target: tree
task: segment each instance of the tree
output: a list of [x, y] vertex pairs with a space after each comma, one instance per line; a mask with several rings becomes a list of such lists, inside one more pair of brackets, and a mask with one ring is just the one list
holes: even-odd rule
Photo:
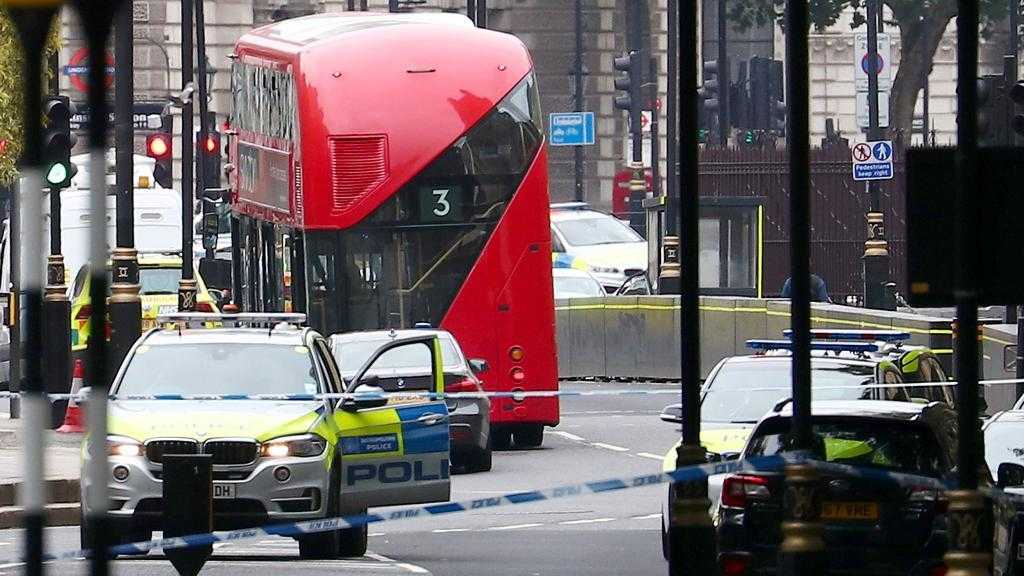
[[[894, 20], [888, 23], [900, 29], [901, 60], [890, 94], [890, 132], [894, 135], [909, 135], [912, 125], [915, 105], [931, 71], [935, 53], [949, 23], [957, 14], [957, 0], [881, 0], [891, 11]], [[782, 20], [784, 0], [733, 0], [730, 4], [730, 16], [736, 28], [745, 29], [754, 24], [763, 25], [773, 20]], [[865, 24], [865, 0], [810, 0], [810, 22], [815, 29], [822, 30], [836, 23], [843, 10], [854, 9], [853, 27], [858, 28]], [[986, 32], [1007, 16], [1007, 2], [1003, 0], [979, 0], [982, 32]]]
[[[0, 8], [0, 139], [6, 143], [0, 154], [0, 184], [9, 184], [15, 182], [18, 176], [17, 162], [23, 147], [24, 121], [23, 117], [24, 87], [24, 74], [21, 45], [14, 24], [5, 8]], [[47, 57], [58, 51], [60, 39], [59, 17], [51, 28], [51, 36], [47, 48]], [[39, 81], [45, 82], [53, 72], [46, 70], [47, 77]]]

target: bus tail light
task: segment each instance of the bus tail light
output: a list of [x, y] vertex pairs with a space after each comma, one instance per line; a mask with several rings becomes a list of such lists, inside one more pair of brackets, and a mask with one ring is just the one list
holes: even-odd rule
[[445, 384], [445, 393], [462, 393], [477, 392], [478, 390], [477, 385], [472, 379], [465, 378], [455, 382]]
[[719, 562], [722, 576], [741, 576], [747, 573], [750, 557], [744, 554], [724, 554], [719, 558]]
[[525, 379], [525, 372], [522, 368], [517, 366], [512, 368], [510, 372], [510, 376], [513, 381], [517, 383], [522, 383]]
[[761, 476], [747, 475], [741, 475], [728, 476], [723, 483], [721, 500], [722, 506], [737, 508], [742, 508], [746, 506], [748, 499], [765, 499], [771, 495], [767, 485], [767, 479]]
[[519, 362], [523, 360], [525, 353], [521, 346], [516, 345], [511, 347], [508, 353], [511, 360], [515, 362]]

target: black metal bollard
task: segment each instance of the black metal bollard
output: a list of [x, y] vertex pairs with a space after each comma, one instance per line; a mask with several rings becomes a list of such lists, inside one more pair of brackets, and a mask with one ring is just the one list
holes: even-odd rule
[[[163, 533], [165, 537], [174, 537], [212, 532], [213, 526], [212, 497], [212, 454], [196, 455], [165, 455], [163, 461]], [[181, 576], [196, 576], [212, 553], [212, 545], [166, 550], [165, 554]]]

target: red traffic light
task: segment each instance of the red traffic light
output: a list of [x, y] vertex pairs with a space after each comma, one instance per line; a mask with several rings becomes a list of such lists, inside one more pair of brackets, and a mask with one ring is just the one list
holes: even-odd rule
[[203, 149], [209, 154], [218, 154], [220, 147], [220, 140], [218, 134], [208, 134], [203, 142]]
[[146, 147], [147, 155], [156, 159], [163, 159], [169, 157], [172, 151], [171, 138], [168, 134], [159, 133], [148, 135], [146, 142]]

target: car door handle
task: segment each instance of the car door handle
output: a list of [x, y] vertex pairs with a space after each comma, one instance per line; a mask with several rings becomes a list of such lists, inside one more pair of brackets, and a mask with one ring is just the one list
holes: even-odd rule
[[434, 425], [447, 421], [447, 415], [436, 413], [427, 413], [422, 415], [417, 418], [417, 422], [430, 426], [430, 425]]

